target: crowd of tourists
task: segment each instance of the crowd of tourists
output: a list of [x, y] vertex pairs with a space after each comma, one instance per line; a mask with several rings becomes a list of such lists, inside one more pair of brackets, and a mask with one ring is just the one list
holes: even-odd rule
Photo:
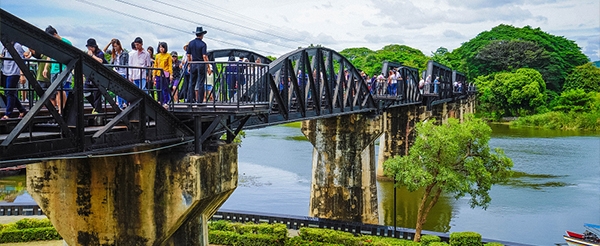
[[[208, 62], [207, 46], [203, 39], [207, 31], [198, 26], [193, 33], [196, 37], [183, 46], [185, 52], [180, 60], [177, 51], [169, 51], [167, 42], [159, 42], [155, 54], [152, 46], [144, 47], [144, 40], [140, 37], [136, 37], [131, 43], [131, 51], [127, 53], [122, 41], [114, 37], [101, 49], [95, 38], [89, 38], [86, 43], [87, 54], [97, 61], [109, 67], [141, 89], [156, 92], [155, 97], [163, 106], [167, 107], [169, 102], [186, 102], [190, 103], [203, 102], [206, 97], [205, 91], [210, 91], [214, 80], [211, 66], [203, 62]], [[73, 88], [72, 72], [60, 73], [67, 69], [66, 65], [61, 65], [50, 57], [31, 48], [26, 48], [17, 42], [10, 42], [14, 49], [21, 59], [36, 60], [34, 75], [36, 81], [45, 91], [55, 81], [61, 79], [61, 86], [51, 95], [50, 100], [60, 113], [65, 105], [69, 90]], [[4, 47], [1, 56], [3, 58], [0, 85], [4, 92], [0, 99], [5, 110], [2, 120], [10, 118], [15, 107], [19, 112], [18, 118], [22, 118], [26, 112], [26, 108], [22, 105], [29, 102], [27, 96], [32, 87], [23, 72], [14, 60], [8, 48]], [[93, 107], [92, 113], [103, 113], [104, 99], [96, 84], [88, 78], [84, 78], [84, 96]], [[45, 29], [46, 33], [72, 46], [72, 42], [61, 36], [53, 26], [49, 26]], [[116, 97], [117, 104], [122, 108], [127, 107], [129, 103], [122, 98]], [[27, 62], [31, 68], [32, 62]]]

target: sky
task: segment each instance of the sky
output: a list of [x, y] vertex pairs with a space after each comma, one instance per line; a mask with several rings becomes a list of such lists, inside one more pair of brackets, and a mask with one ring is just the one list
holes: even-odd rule
[[222, 0], [218, 1], [166, 0], [0, 0], [0, 7], [18, 17], [42, 29], [50, 25], [54, 26], [60, 35], [72, 41], [73, 45], [84, 49], [87, 38], [95, 38], [100, 46], [104, 47], [112, 38], [119, 38], [126, 49], [138, 35], [144, 40], [144, 46], [156, 47], [159, 41], [168, 42], [170, 51], [183, 52], [182, 46], [194, 37], [193, 32], [199, 25], [209, 32], [204, 36], [209, 50], [232, 48], [251, 50], [263, 55], [280, 56], [301, 47], [318, 44], [338, 51], [348, 48], [365, 47], [376, 51], [389, 44], [402, 44], [421, 50], [425, 55], [429, 55], [441, 46], [453, 50], [482, 32], [501, 24], [508, 24], [517, 27], [530, 26], [535, 28], [540, 27], [543, 31], [575, 41], [585, 55], [592, 61], [600, 60], [600, 0], [393, 0], [346, 0], [342, 1], [310, 0], [299, 1], [285, 0]]

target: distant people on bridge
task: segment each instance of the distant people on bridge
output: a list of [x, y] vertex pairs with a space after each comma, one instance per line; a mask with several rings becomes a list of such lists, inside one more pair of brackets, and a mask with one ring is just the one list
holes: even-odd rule
[[384, 95], [386, 90], [387, 90], [387, 85], [386, 80], [383, 73], [381, 73], [377, 78], [377, 85], [378, 95]]
[[419, 82], [419, 86], [418, 84], [419, 88], [420, 94], [423, 94], [424, 92], [425, 81], [422, 77], [420, 81]]
[[[61, 82], [62, 86], [62, 90], [57, 94], [56, 100], [58, 105], [59, 105], [58, 110], [60, 114], [62, 114], [62, 110], [66, 104], [67, 92], [71, 89], [72, 77], [70, 70], [68, 74]], [[47, 77], [49, 72], [52, 83], [58, 78], [59, 73], [66, 69], [66, 65], [61, 65], [55, 62], [53, 63], [47, 63], [44, 68], [43, 75]], [[62, 41], [70, 45], [73, 45], [69, 40], [60, 36], [55, 28], [50, 25], [45, 29], [45, 32]], [[55, 60], [48, 58], [48, 60]]]
[[377, 75], [373, 75], [371, 79], [370, 80], [370, 90], [371, 94], [377, 94]]
[[236, 91], [238, 83], [238, 64], [236, 61], [234, 56], [230, 56], [227, 65], [225, 69], [226, 87], [222, 89], [222, 91], [225, 95], [222, 97], [226, 100], [229, 100], [234, 97], [234, 95]]
[[[50, 77], [51, 76], [44, 76], [43, 72], [45, 67], [48, 62], [44, 62], [49, 58], [47, 56], [36, 51], [30, 48], [29, 50], [31, 53], [32, 57], [38, 60], [37, 64], [36, 79], [41, 88], [45, 91], [49, 88], [51, 82]], [[55, 92], [50, 95], [50, 101], [55, 108], [57, 106], [56, 97], [56, 92]]]
[[[187, 102], [190, 103], [198, 102], [202, 103], [204, 98], [203, 97], [197, 98], [194, 94], [197, 83], [199, 85], [199, 89], [198, 94], [203, 96], [205, 90], [206, 70], [207, 66], [203, 63], [192, 63], [190, 67], [190, 71], [191, 77], [190, 82], [188, 85], [188, 95]], [[206, 43], [202, 40], [204, 36], [207, 32], [201, 27], [197, 27], [195, 32], [196, 38], [189, 42], [189, 45], [186, 53], [188, 57], [188, 61], [193, 62], [208, 62], [207, 47]]]
[[438, 92], [439, 84], [440, 84], [439, 80], [439, 76], [436, 76], [436, 77], [433, 83], [434, 83], [434, 94], [437, 94]]
[[[109, 64], [114, 65], [113, 70], [123, 77], [127, 79], [128, 75], [128, 69], [122, 66], [129, 66], [129, 53], [125, 52], [119, 39], [113, 38], [103, 49], [104, 52], [110, 55], [110, 59]], [[117, 96], [117, 103], [120, 108], [123, 109], [128, 106], [128, 102], [121, 97]], [[108, 48], [111, 47], [111, 49]]]
[[171, 93], [173, 97], [173, 102], [178, 103], [179, 101], [179, 96], [178, 98], [179, 90], [179, 85], [182, 79], [182, 63], [179, 59], [178, 57], [178, 53], [176, 51], [172, 51], [171, 54], [172, 61], [173, 79], [171, 84], [171, 88], [172, 92]]
[[428, 75], [425, 80], [425, 93], [428, 94], [432, 93], [432, 87], [431, 89], [432, 85], [432, 80], [431, 75]]
[[[93, 107], [92, 114], [97, 113], [104, 113], [103, 105], [102, 94], [98, 87], [90, 78], [86, 78], [84, 85], [84, 96]], [[86, 48], [87, 46], [87, 54], [91, 56], [95, 60], [103, 64], [108, 64], [104, 56], [104, 52], [99, 48], [95, 39], [91, 38], [87, 40]]]
[[[19, 118], [23, 118], [26, 113], [26, 110], [18, 99], [18, 94], [17, 89], [20, 82], [24, 82], [26, 79], [22, 72], [19, 68], [14, 60], [4, 60], [2, 68], [2, 74], [6, 76], [5, 88], [5, 92], [7, 100], [6, 110], [4, 116], [0, 119], [4, 120], [9, 119], [11, 114], [15, 107], [19, 110]], [[21, 58], [24, 58], [24, 54], [25, 52], [23, 48], [20, 44], [15, 42], [11, 42], [16, 51]], [[2, 57], [7, 58], [13, 58], [5, 46], [2, 52]]]
[[[135, 50], [130, 53], [129, 58], [129, 65], [131, 66], [149, 68], [147, 67], [151, 67], [151, 59], [150, 55], [143, 47], [143, 41], [141, 37], [136, 37], [134, 41]], [[130, 81], [131, 81], [139, 88], [143, 90], [147, 90], [147, 80], [146, 76], [148, 69], [131, 69], [131, 73], [129, 77]]]
[[188, 60], [187, 53], [188, 43], [187, 43], [183, 46], [184, 54], [182, 55], [181, 66], [183, 75], [183, 81], [181, 86], [181, 90], [179, 94], [179, 98], [186, 102], [188, 101], [187, 96], [188, 86], [190, 79], [190, 63], [189, 65]]
[[212, 69], [212, 65], [209, 64], [208, 66], [206, 80], [205, 90], [205, 94], [204, 96], [207, 102], [215, 100], [214, 99], [214, 94], [213, 90], [214, 82], [214, 74]]
[[158, 91], [158, 101], [163, 107], [168, 108], [168, 104], [171, 99], [170, 94], [170, 84], [173, 79], [173, 69], [172, 58], [168, 51], [168, 46], [166, 42], [160, 42], [157, 47], [158, 51], [155, 58], [154, 67], [162, 70], [154, 70], [153, 75], [155, 87]]
[[390, 70], [388, 73], [387, 84], [388, 82], [388, 88], [387, 93], [390, 95], [396, 95], [397, 91], [397, 79], [396, 74], [394, 70]]

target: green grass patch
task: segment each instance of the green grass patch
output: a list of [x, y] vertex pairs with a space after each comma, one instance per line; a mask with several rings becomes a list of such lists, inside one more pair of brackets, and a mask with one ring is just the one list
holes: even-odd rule
[[294, 122], [283, 124], [281, 125], [285, 127], [297, 128], [301, 128], [302, 122], [300, 121], [296, 122]]
[[306, 136], [302, 135], [303, 136], [291, 136], [285, 137], [286, 140], [299, 141], [308, 141], [308, 138]]

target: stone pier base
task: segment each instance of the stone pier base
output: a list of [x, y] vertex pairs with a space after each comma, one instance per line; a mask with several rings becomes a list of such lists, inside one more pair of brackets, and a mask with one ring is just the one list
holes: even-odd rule
[[27, 166], [27, 183], [28, 191], [43, 210], [68, 245], [208, 245], [207, 221], [231, 194], [237, 186], [238, 175], [237, 162], [237, 145], [221, 145], [217, 152], [200, 155], [187, 155], [166, 151], [110, 157], [50, 161]]
[[313, 155], [313, 176], [312, 181], [309, 216], [339, 220], [378, 224], [377, 190], [376, 186], [374, 141], [381, 133], [380, 120], [367, 117], [360, 114], [352, 114], [343, 116], [307, 121], [302, 122], [302, 131], [314, 146]]

